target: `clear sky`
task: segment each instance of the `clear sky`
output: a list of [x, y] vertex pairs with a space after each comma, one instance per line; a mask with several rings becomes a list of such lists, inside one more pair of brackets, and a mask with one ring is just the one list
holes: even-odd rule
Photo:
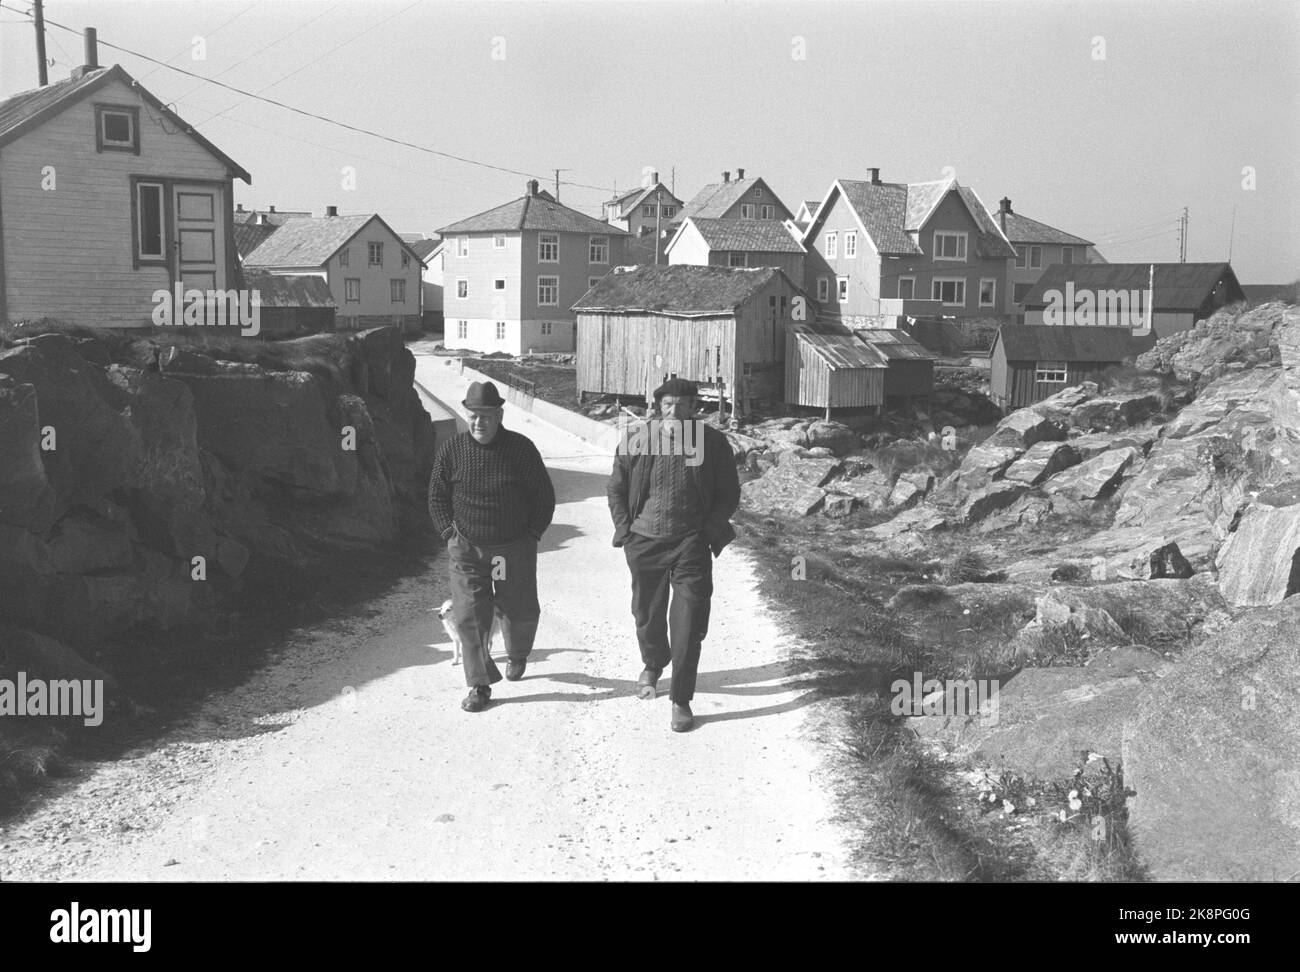
[[[738, 166], [763, 177], [793, 211], [801, 199], [821, 198], [834, 178], [865, 178], [873, 165], [887, 182], [937, 180], [948, 166], [993, 209], [1008, 195], [1015, 211], [1094, 241], [1110, 261], [1178, 260], [1178, 215], [1189, 208], [1188, 261], [1226, 260], [1234, 211], [1233, 264], [1242, 283], [1289, 282], [1300, 274], [1300, 5], [1289, 2], [886, 2], [449, 3], [432, 0], [174, 0], [46, 1], [48, 20], [99, 30], [101, 64], [120, 64], [253, 175], [252, 186], [236, 182], [236, 200], [248, 207], [381, 213], [397, 231], [426, 232], [522, 195], [529, 173], [550, 184], [561, 167], [561, 201], [595, 215], [613, 190], [638, 184], [645, 167], [657, 169], [683, 199]], [[0, 96], [36, 87], [34, 30], [24, 15], [32, 0], [0, 0]], [[523, 173], [502, 172], [378, 140], [268, 105], [102, 45], [107, 41], [190, 71], [382, 135]], [[80, 38], [50, 25], [51, 79], [60, 79], [83, 60]]]

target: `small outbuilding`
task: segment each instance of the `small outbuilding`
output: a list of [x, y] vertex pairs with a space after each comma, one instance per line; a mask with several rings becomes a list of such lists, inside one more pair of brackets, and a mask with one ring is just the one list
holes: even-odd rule
[[787, 344], [785, 368], [785, 402], [792, 404], [824, 408], [828, 419], [833, 408], [857, 408], [873, 406], [879, 411], [884, 402], [888, 361], [877, 349], [861, 340], [851, 332], [834, 324], [791, 324], [787, 331]]
[[992, 400], [1005, 410], [1022, 408], [1086, 380], [1096, 380], [1103, 371], [1150, 349], [1156, 340], [1153, 332], [1140, 337], [1123, 327], [1018, 325], [1001, 326], [991, 350], [990, 380]]
[[244, 269], [247, 288], [260, 294], [260, 334], [265, 337], [293, 336], [308, 333], [330, 332], [335, 330], [337, 306], [327, 282], [323, 277], [303, 274], [283, 275], [260, 270]]
[[939, 356], [926, 348], [918, 341], [903, 330], [892, 328], [876, 329], [855, 329], [855, 335], [876, 351], [887, 363], [884, 392], [886, 399], [899, 398], [929, 398], [933, 391], [934, 363]]

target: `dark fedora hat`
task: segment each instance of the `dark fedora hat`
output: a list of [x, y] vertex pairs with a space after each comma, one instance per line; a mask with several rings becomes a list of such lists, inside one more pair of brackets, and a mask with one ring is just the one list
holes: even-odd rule
[[461, 404], [467, 408], [485, 408], [498, 407], [505, 404], [505, 400], [501, 398], [497, 387], [492, 381], [480, 382], [475, 381], [469, 387], [466, 398]]
[[674, 378], [667, 381], [656, 389], [652, 395], [657, 404], [665, 395], [672, 395], [676, 397], [698, 397], [698, 387], [695, 383], [684, 379]]

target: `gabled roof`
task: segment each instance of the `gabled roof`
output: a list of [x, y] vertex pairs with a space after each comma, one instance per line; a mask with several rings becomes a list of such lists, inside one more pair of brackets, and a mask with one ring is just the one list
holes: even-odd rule
[[1023, 302], [1027, 310], [1047, 307], [1046, 291], [1055, 289], [1064, 295], [1067, 283], [1073, 283], [1076, 291], [1131, 290], [1148, 291], [1153, 265], [1154, 279], [1153, 309], [1159, 311], [1193, 311], [1199, 309], [1222, 280], [1238, 291], [1240, 287], [1229, 263], [1111, 263], [1107, 264], [1054, 264], [1046, 268]]
[[625, 312], [636, 311], [686, 317], [727, 315], [732, 313], [776, 277], [788, 280], [777, 268], [728, 268], [712, 266], [669, 265], [659, 266], [618, 267], [608, 273], [572, 307], [575, 311], [602, 312]]
[[[376, 213], [350, 216], [302, 217], [287, 221], [244, 259], [245, 267], [277, 267], [322, 266], [366, 226], [377, 219], [391, 234], [391, 229]], [[421, 263], [426, 262], [393, 232], [398, 243]]]
[[1018, 243], [1093, 246], [1092, 242], [1065, 232], [1045, 224], [1013, 212], [1003, 214], [999, 213], [996, 218], [1002, 226], [1007, 239], [1014, 243]]
[[412, 251], [422, 260], [427, 262], [434, 252], [445, 241], [438, 239], [428, 238], [416, 241], [410, 244]]
[[441, 228], [437, 232], [444, 237], [451, 234], [498, 232], [517, 232], [528, 230], [567, 232], [621, 236], [626, 235], [625, 231], [556, 202], [550, 194], [542, 190], [536, 195], [526, 195], [484, 212]]
[[114, 81], [127, 85], [174, 127], [188, 135], [226, 166], [231, 175], [251, 184], [252, 180], [249, 173], [222, 152], [129, 75], [119, 64], [104, 68], [97, 68], [44, 87], [16, 94], [0, 102], [0, 148]]
[[237, 252], [241, 260], [245, 258], [254, 251], [271, 235], [279, 228], [278, 224], [236, 223], [233, 228], [234, 240]]
[[878, 349], [860, 340], [851, 333], [827, 326], [806, 323], [790, 325], [788, 330], [794, 334], [798, 343], [806, 345], [816, 355], [823, 360], [831, 371], [866, 368], [887, 368], [888, 362]]
[[991, 259], [1016, 257], [1015, 249], [1003, 233], [1000, 227], [971, 187], [955, 186], [979, 230], [975, 243], [976, 255], [982, 259]]
[[1129, 328], [1114, 326], [1054, 326], [1023, 324], [1019, 325], [1002, 325], [994, 342], [993, 350], [1002, 342], [1007, 361], [1052, 360], [1099, 362], [1119, 362], [1128, 357], [1144, 352], [1154, 346], [1156, 339], [1154, 332], [1136, 338]]
[[[793, 237], [783, 223], [772, 220], [692, 218], [688, 216], [687, 221], [695, 227], [712, 250], [801, 253], [805, 252], [803, 245]], [[682, 228], [669, 244], [669, 250], [685, 228], [685, 221]]]
[[680, 222], [688, 217], [723, 218], [731, 208], [756, 187], [761, 185], [783, 209], [788, 209], [764, 181], [761, 177], [738, 179], [706, 185], [687, 203], [677, 217]]
[[865, 329], [855, 329], [856, 336], [870, 345], [880, 354], [888, 360], [935, 360], [940, 356], [926, 348], [912, 336], [899, 329]]
[[246, 288], [259, 291], [261, 307], [304, 307], [319, 308], [338, 307], [325, 278], [313, 275], [275, 274], [264, 270], [244, 269]]
[[236, 224], [249, 224], [264, 223], [276, 226], [282, 225], [286, 221], [293, 218], [308, 217], [313, 214], [309, 211], [273, 211], [245, 210], [237, 208], [233, 213], [233, 219]]
[[618, 218], [623, 218], [631, 213], [657, 191], [663, 191], [662, 203], [680, 206], [682, 201], [675, 196], [660, 182], [648, 187], [638, 187], [616, 196], [605, 204], [619, 204]]

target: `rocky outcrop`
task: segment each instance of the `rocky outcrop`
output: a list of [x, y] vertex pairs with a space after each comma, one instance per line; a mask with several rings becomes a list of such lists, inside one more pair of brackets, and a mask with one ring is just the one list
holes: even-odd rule
[[1138, 451], [1131, 446], [1103, 452], [1079, 464], [1051, 476], [1043, 485], [1043, 491], [1049, 495], [1059, 494], [1078, 500], [1093, 500], [1114, 488], [1120, 481], [1124, 473], [1138, 457]]
[[1058, 472], [1077, 464], [1080, 460], [1079, 455], [1069, 443], [1058, 441], [1043, 441], [1032, 446], [1003, 472], [1004, 479], [1026, 485], [1037, 485]]
[[1300, 317], [1300, 308], [1275, 302], [1262, 305], [1245, 312], [1225, 308], [1187, 330], [1160, 339], [1152, 349], [1137, 358], [1135, 364], [1140, 369], [1175, 375], [1182, 379], [1197, 381], [1198, 387], [1204, 387], [1236, 368], [1255, 368], [1280, 362], [1278, 333]]
[[1259, 498], [1246, 510], [1235, 530], [1220, 549], [1216, 560], [1221, 588], [1225, 597], [1234, 605], [1257, 606], [1276, 604], [1300, 591], [1300, 502], [1277, 506]]

